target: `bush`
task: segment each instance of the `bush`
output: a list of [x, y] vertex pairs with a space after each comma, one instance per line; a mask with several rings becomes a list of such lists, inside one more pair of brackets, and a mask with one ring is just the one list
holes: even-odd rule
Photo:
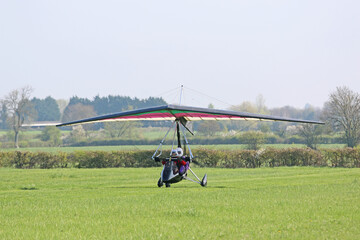
[[159, 164], [151, 159], [152, 153], [151, 151], [114, 151], [110, 152], [102, 151], [77, 151], [68, 155], [68, 159], [74, 167], [83, 168], [99, 168], [122, 167], [152, 167], [159, 166]]
[[15, 156], [14, 157], [15, 153], [16, 152], [4, 152], [0, 151], [0, 167], [13, 167], [12, 164], [12, 162]]
[[59, 146], [61, 143], [61, 133], [60, 129], [59, 129], [54, 126], [46, 126], [42, 132], [40, 136], [40, 138], [42, 141], [49, 142], [50, 145], [53, 146]]
[[329, 166], [336, 167], [360, 167], [360, 149], [346, 148], [342, 149], [329, 149], [325, 151], [324, 152], [324, 157], [327, 161]]

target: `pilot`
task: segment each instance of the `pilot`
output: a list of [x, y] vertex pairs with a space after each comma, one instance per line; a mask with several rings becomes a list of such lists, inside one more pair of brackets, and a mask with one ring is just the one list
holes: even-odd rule
[[[173, 149], [171, 152], [170, 158], [171, 156], [172, 160], [176, 159], [175, 161], [178, 166], [179, 169], [180, 167], [180, 165], [179, 164], [181, 160], [181, 158], [183, 154], [182, 149], [180, 148], [176, 148], [178, 149]], [[159, 157], [155, 157], [155, 161], [160, 161], [160, 158]], [[162, 165], [166, 164], [166, 162], [164, 159], [162, 162]]]
[[173, 149], [171, 155], [172, 158], [177, 158], [177, 164], [179, 168], [179, 174], [182, 175], [184, 174], [189, 167], [189, 162], [185, 160], [187, 160], [187, 159], [184, 155], [183, 157], [183, 152], [182, 148], [176, 148], [178, 149]]
[[[177, 158], [178, 156], [178, 154], [177, 149], [173, 149], [171, 152], [171, 157], [173, 158]], [[181, 148], [180, 147], [180, 149], [181, 149]]]

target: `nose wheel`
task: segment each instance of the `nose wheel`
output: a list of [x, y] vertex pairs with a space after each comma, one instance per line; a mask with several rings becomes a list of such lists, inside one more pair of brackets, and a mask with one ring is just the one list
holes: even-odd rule
[[162, 177], [160, 177], [157, 184], [159, 186], [157, 187], [162, 187], [163, 186], [163, 182], [161, 178]]
[[[157, 184], [158, 187], [162, 187], [164, 184], [164, 183], [161, 178], [162, 177], [160, 177]], [[170, 183], [165, 183], [166, 188], [167, 187], [170, 187], [171, 186]]]

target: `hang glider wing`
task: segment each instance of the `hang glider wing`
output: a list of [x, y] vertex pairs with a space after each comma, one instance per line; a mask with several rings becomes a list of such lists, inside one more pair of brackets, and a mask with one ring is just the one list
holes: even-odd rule
[[284, 117], [277, 117], [268, 115], [256, 114], [242, 112], [223, 110], [182, 106], [172, 105], [166, 105], [162, 106], [159, 106], [121, 112], [94, 117], [60, 124], [56, 125], [57, 127], [99, 122], [123, 121], [146, 120], [151, 120], [155, 121], [164, 120], [171, 120], [173, 121], [177, 119], [187, 122], [188, 121], [211, 120], [244, 120], [277, 121], [296, 122], [301, 123], [324, 124], [323, 122], [288, 118]]
[[25, 127], [40, 127], [55, 126], [59, 125], [61, 123], [55, 122], [47, 122], [45, 121], [41, 122], [41, 121], [39, 122], [25, 123], [20, 126]]

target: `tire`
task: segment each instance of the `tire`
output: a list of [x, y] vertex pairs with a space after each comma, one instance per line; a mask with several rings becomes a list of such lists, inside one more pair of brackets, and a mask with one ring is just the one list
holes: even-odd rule
[[207, 174], [205, 174], [201, 182], [201, 186], [204, 187], [208, 186], [207, 185]]
[[171, 186], [170, 183], [167, 183], [165, 184], [167, 188]]
[[157, 184], [159, 186], [157, 187], [162, 187], [163, 186], [163, 182], [161, 178], [162, 177], [160, 177]]

